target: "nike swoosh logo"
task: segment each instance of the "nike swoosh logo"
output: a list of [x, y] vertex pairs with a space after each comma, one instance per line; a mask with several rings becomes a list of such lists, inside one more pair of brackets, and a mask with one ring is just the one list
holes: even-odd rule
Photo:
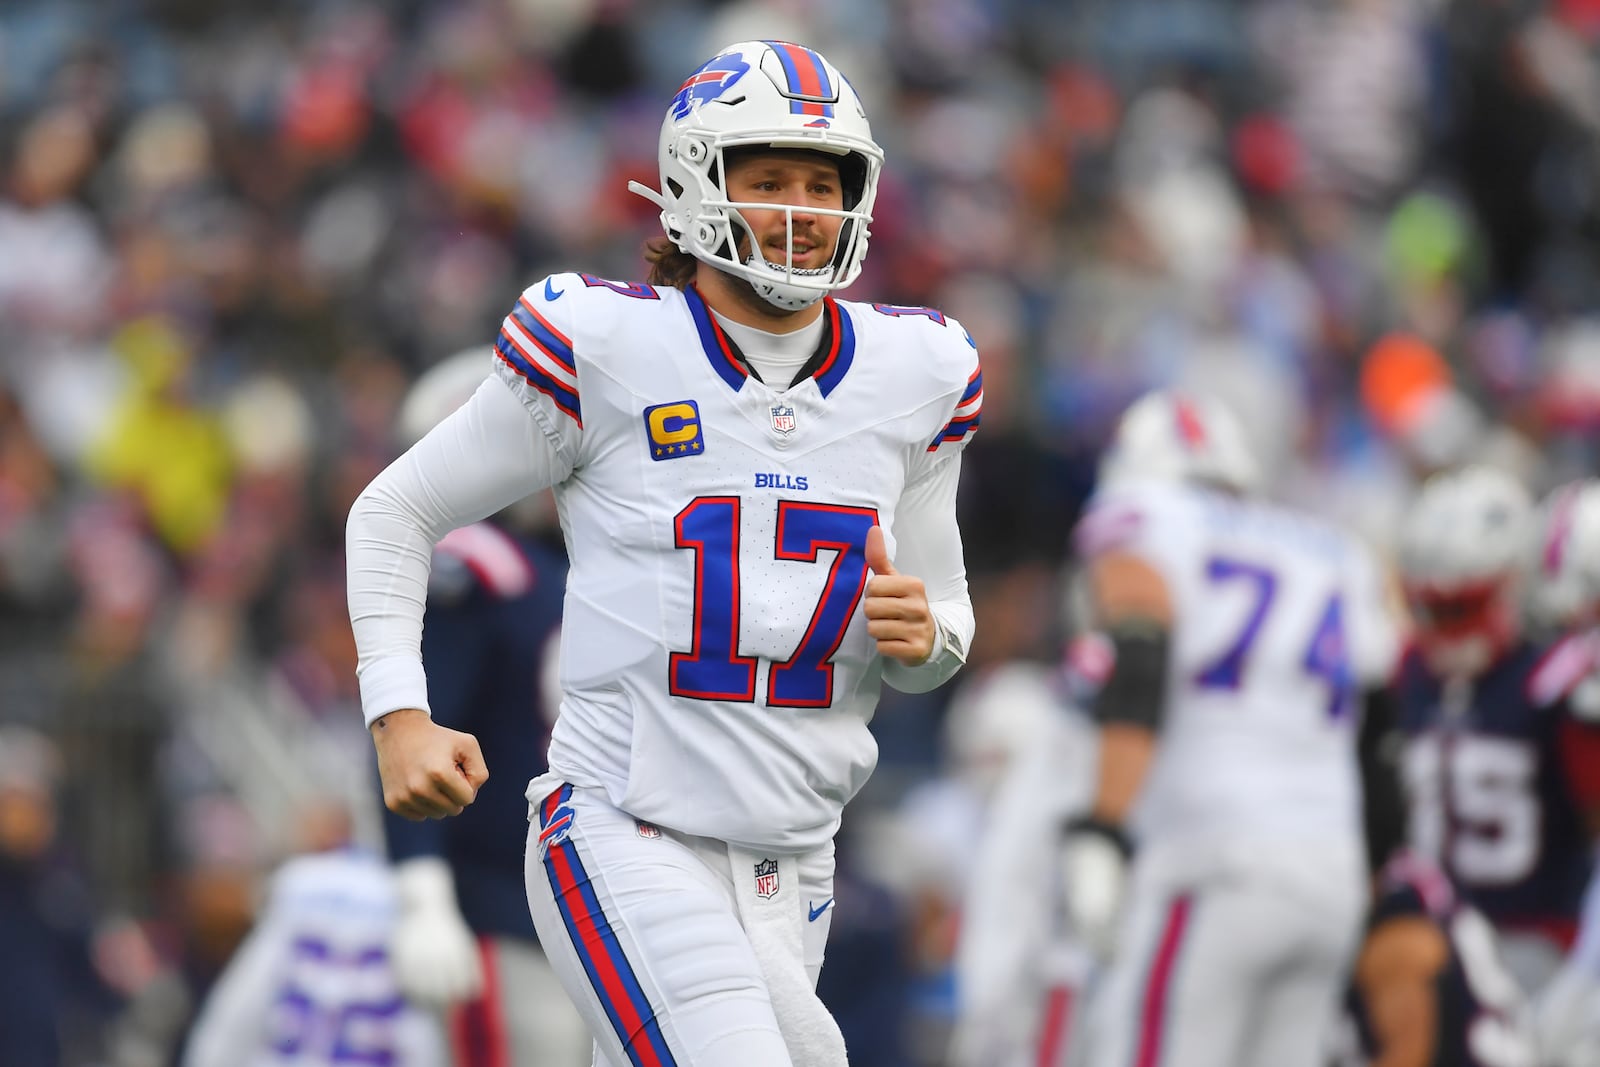
[[544, 296], [547, 301], [554, 301], [564, 294], [564, 291], [559, 291], [554, 288], [551, 280], [547, 278], [544, 288]]
[[809, 917], [808, 921], [814, 922], [827, 910], [834, 904], [834, 898], [831, 897], [820, 906], [809, 907]]

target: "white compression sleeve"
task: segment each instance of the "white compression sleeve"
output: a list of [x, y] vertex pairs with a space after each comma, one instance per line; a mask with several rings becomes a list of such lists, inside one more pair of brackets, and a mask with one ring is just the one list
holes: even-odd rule
[[884, 664], [884, 681], [903, 692], [913, 693], [930, 691], [952, 676], [964, 662], [976, 628], [966, 580], [962, 542], [955, 509], [961, 462], [959, 454], [942, 461], [904, 491], [897, 509], [893, 530], [896, 544], [895, 567], [899, 572], [921, 578], [938, 628], [933, 656], [922, 664], [911, 668], [889, 659]]
[[523, 405], [498, 378], [489, 377], [464, 405], [376, 477], [352, 506], [346, 529], [348, 604], [359, 656], [358, 670], [364, 716], [368, 725], [388, 712], [407, 707], [428, 708], [420, 644], [433, 545], [450, 530], [481, 519], [526, 496], [565, 479], [572, 470]]

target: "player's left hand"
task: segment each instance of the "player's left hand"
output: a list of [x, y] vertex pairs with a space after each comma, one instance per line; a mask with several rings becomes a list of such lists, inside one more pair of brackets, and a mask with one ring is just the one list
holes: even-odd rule
[[908, 666], [916, 666], [926, 661], [933, 652], [936, 632], [923, 581], [919, 578], [898, 573], [889, 557], [882, 527], [874, 525], [868, 532], [865, 549], [866, 561], [873, 574], [868, 580], [863, 604], [869, 635], [876, 639], [879, 653]]

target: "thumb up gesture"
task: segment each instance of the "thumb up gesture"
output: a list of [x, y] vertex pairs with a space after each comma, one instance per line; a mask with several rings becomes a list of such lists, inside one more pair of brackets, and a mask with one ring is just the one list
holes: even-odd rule
[[872, 574], [867, 583], [863, 606], [869, 633], [876, 641], [879, 653], [908, 666], [916, 666], [926, 661], [932, 653], [936, 632], [923, 581], [919, 578], [897, 572], [889, 556], [883, 529], [875, 525], [868, 531], [865, 549], [866, 563]]

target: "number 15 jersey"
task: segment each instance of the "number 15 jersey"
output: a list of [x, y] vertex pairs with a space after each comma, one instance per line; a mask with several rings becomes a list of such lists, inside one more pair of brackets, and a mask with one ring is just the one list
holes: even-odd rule
[[563, 702], [549, 752], [550, 767], [575, 784], [604, 787], [617, 807], [645, 821], [758, 849], [799, 852], [823, 844], [877, 761], [868, 725], [885, 670], [860, 608], [868, 576], [864, 548], [869, 528], [878, 524], [908, 554], [920, 536], [941, 534], [895, 521], [910, 502], [933, 491], [936, 522], [956, 544], [953, 574], [926, 575], [930, 601], [967, 598], [954, 517], [956, 457], [978, 422], [982, 389], [975, 348], [959, 324], [934, 310], [824, 301], [822, 342], [806, 376], [785, 389], [752, 376], [697, 291], [612, 283], [588, 275], [560, 274], [527, 290], [504, 323], [496, 345], [497, 370], [558, 453], [555, 492], [571, 560], [561, 648]]

